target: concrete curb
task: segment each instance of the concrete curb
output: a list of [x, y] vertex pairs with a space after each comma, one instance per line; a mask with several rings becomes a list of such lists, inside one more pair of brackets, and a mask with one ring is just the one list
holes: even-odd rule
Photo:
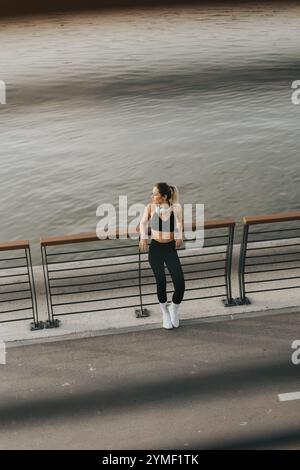
[[[31, 345], [57, 342], [80, 339], [130, 333], [135, 332], [162, 329], [162, 324], [161, 323], [145, 324], [147, 325], [125, 327], [121, 328], [111, 328], [104, 330], [92, 330], [84, 332], [72, 333], [64, 335], [41, 338], [10, 341], [6, 343], [6, 348], [13, 348]], [[187, 326], [204, 323], [208, 323], [238, 320], [243, 319], [250, 319], [260, 317], [298, 313], [300, 314], [300, 306], [296, 307], [289, 307], [265, 310], [240, 313], [227, 314], [212, 316], [187, 319], [181, 320], [181, 326]], [[178, 331], [175, 327], [173, 330], [166, 330], [166, 334], [170, 334], [170, 331]]]

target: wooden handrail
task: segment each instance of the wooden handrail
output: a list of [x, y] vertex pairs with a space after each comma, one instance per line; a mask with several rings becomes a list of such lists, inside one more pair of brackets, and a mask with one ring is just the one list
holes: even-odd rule
[[19, 240], [17, 241], [12, 241], [2, 242], [0, 245], [0, 251], [10, 250], [19, 249], [24, 249], [29, 247], [29, 241], [25, 240]]
[[[40, 242], [42, 246], [50, 246], [66, 244], [73, 243], [88, 242], [99, 241], [100, 239], [95, 232], [85, 232], [82, 233], [71, 235], [48, 237], [41, 237]], [[210, 229], [227, 227], [235, 225], [235, 220], [231, 218], [220, 220], [213, 220], [204, 222], [204, 229]], [[116, 229], [115, 239], [123, 238], [125, 239], [130, 237], [133, 235], [138, 235], [139, 231], [139, 224], [136, 228], [136, 231], [132, 231], [120, 230]], [[195, 231], [197, 227], [196, 226], [195, 222], [189, 223], [183, 228], [187, 231]], [[103, 240], [110, 238], [111, 232], [103, 232]], [[149, 227], [148, 234], [151, 233], [151, 227]]]
[[[233, 218], [226, 218], [228, 219], [218, 220], [214, 220], [208, 221], [204, 223], [204, 228], [207, 229], [221, 228], [224, 227], [235, 226], [235, 219]], [[196, 227], [195, 228], [196, 230]]]
[[282, 222], [287, 221], [300, 220], [300, 211], [296, 211], [294, 212], [276, 213], [272, 214], [255, 216], [247, 216], [243, 217], [243, 223], [246, 225], [254, 225], [268, 223]]
[[[66, 244], [73, 243], [88, 242], [99, 241], [100, 239], [97, 235], [95, 231], [93, 232], [87, 232], [71, 235], [60, 236], [48, 237], [41, 237], [40, 242], [42, 246], [46, 246]], [[118, 239], [121, 235], [128, 239], [129, 234], [125, 231], [121, 231], [117, 229], [115, 237]], [[104, 232], [105, 236], [106, 237], [102, 239], [108, 239], [112, 234], [108, 232]]]

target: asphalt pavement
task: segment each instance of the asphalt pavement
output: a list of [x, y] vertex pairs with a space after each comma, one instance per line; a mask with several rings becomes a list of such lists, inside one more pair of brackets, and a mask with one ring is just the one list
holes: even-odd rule
[[255, 448], [300, 449], [300, 399], [280, 400], [282, 394], [300, 392], [300, 366], [292, 363], [292, 342], [300, 339], [300, 313], [278, 315], [185, 325], [173, 330], [158, 329], [9, 348], [7, 352], [7, 363], [0, 366], [1, 381], [0, 390], [0, 449], [228, 449]]

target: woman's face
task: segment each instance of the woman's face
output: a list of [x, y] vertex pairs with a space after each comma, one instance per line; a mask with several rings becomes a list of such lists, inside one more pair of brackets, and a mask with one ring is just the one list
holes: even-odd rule
[[151, 202], [155, 204], [162, 204], [166, 202], [166, 196], [161, 196], [157, 187], [155, 186], [152, 191]]

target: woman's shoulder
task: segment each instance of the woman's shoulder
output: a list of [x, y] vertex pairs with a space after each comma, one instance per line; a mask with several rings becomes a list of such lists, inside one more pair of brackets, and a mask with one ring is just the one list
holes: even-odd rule
[[148, 203], [146, 207], [148, 211], [148, 215], [150, 216], [156, 213], [156, 209], [157, 205], [153, 203], [149, 202], [151, 203]]
[[182, 211], [182, 207], [180, 203], [174, 203], [173, 205], [172, 203], [172, 208], [175, 213], [183, 212]]

